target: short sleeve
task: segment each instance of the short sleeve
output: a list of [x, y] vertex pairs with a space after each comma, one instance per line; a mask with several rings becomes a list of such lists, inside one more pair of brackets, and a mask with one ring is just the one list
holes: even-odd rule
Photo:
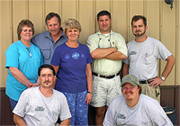
[[87, 45], [89, 49], [90, 53], [91, 53], [96, 49], [98, 48], [98, 42], [99, 44], [98, 40], [99, 42], [99, 38], [95, 36], [97, 36], [95, 33], [94, 35], [90, 35], [87, 40]]
[[18, 48], [15, 48], [17, 47], [13, 44], [12, 43], [8, 49], [7, 49], [5, 53], [6, 59], [5, 67], [7, 68], [12, 67], [18, 67], [18, 66], [19, 60], [18, 62], [19, 57], [19, 53]]

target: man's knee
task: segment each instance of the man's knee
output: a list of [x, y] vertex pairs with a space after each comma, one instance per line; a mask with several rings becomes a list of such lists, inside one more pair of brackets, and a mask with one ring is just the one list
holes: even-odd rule
[[98, 117], [103, 116], [104, 116], [105, 112], [105, 105], [104, 107], [100, 107], [96, 108], [96, 114]]

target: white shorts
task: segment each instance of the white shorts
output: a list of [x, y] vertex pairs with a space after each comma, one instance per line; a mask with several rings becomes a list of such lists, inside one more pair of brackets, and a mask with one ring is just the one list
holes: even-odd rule
[[103, 78], [96, 76], [93, 75], [93, 98], [90, 104], [91, 106], [96, 107], [102, 107], [106, 105], [109, 106], [112, 101], [118, 96], [122, 94], [121, 89], [121, 84], [120, 77], [119, 75], [114, 77], [115, 78], [109, 79]]

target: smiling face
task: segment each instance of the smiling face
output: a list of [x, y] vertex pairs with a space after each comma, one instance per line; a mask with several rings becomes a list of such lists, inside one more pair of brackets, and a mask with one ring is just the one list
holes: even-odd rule
[[111, 28], [111, 20], [108, 15], [103, 15], [105, 16], [100, 16], [98, 21], [97, 21], [99, 25], [99, 29], [101, 33], [106, 34], [110, 32]]
[[122, 88], [122, 92], [124, 96], [126, 99], [127, 100], [133, 101], [131, 100], [137, 101], [139, 98], [139, 94], [140, 96], [139, 91], [140, 90], [138, 86], [133, 86], [133, 85], [129, 83], [125, 83]]
[[58, 18], [54, 16], [55, 17], [53, 17], [49, 20], [47, 20], [47, 26], [49, 33], [50, 31], [51, 36], [56, 36], [60, 34], [60, 29], [61, 25], [58, 20]]
[[32, 28], [30, 27], [24, 26], [22, 29], [21, 33], [20, 34], [21, 38], [19, 39], [22, 41], [31, 41], [33, 34]]
[[141, 36], [145, 35], [146, 29], [147, 31], [147, 26], [144, 25], [143, 19], [138, 19], [140, 20], [135, 21], [137, 22], [133, 21], [132, 30], [133, 34], [137, 37], [141, 37]]
[[77, 41], [78, 37], [79, 37], [80, 31], [78, 29], [74, 28], [68, 28], [66, 32], [66, 36], [68, 37], [68, 40], [73, 41]]
[[56, 79], [56, 76], [53, 75], [53, 71], [51, 69], [47, 68], [43, 68], [40, 73], [40, 77], [39, 75], [38, 78], [40, 81], [40, 83], [43, 88], [51, 88]]

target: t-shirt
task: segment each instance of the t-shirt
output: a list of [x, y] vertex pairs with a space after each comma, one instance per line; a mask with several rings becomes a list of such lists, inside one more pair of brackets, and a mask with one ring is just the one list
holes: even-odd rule
[[159, 41], [153, 38], [149, 37], [147, 37], [147, 38], [145, 41], [140, 43], [135, 41], [135, 40], [132, 41], [127, 44], [128, 51], [128, 55], [127, 59], [123, 60], [124, 63], [129, 64], [129, 73], [130, 75], [134, 75], [140, 80], [147, 80], [156, 77], [158, 73], [158, 59], [160, 59], [167, 60], [165, 59], [172, 55], [166, 47]]
[[132, 108], [127, 105], [125, 97], [123, 95], [119, 96], [115, 99], [113, 101], [110, 105], [106, 113], [106, 115], [103, 124], [105, 126], [118, 126], [122, 125], [131, 126], [173, 126], [172, 122], [170, 120], [167, 116], [165, 112], [160, 105], [157, 100], [155, 100], [150, 97], [143, 94], [140, 94], [139, 100], [137, 104], [133, 107]]
[[92, 61], [91, 56], [89, 50], [87, 46], [80, 43], [79, 42], [79, 46], [77, 48], [73, 48], [69, 47], [64, 43], [64, 44], [57, 47], [52, 58], [51, 64], [55, 66], [59, 66], [59, 70], [57, 74], [58, 77], [55, 89], [62, 92], [73, 93], [82, 92], [86, 90], [87, 90], [86, 69], [87, 64], [91, 63]]
[[14, 114], [18, 115], [23, 118], [23, 119], [27, 125], [28, 126], [55, 126], [56, 121], [57, 122], [59, 116], [61, 121], [62, 121], [72, 117], [71, 116], [66, 98], [62, 93], [53, 89], [53, 94], [52, 96], [48, 98], [46, 97], [40, 92], [39, 87], [35, 87], [27, 89], [21, 94], [21, 95], [19, 100], [13, 111]]
[[[31, 43], [31, 45], [28, 49], [20, 40], [10, 45], [8, 49], [7, 49], [5, 53], [6, 57], [6, 61], [5, 66], [7, 68], [11, 67], [15, 67], [19, 69], [27, 78], [27, 79], [33, 83], [34, 83], [37, 81], [38, 75], [38, 69], [42, 64], [43, 66], [43, 57], [38, 47]], [[18, 101], [19, 98], [21, 94], [27, 87], [14, 78], [14, 77], [8, 68], [8, 74], [6, 82], [6, 94], [12, 99], [16, 101]]]

